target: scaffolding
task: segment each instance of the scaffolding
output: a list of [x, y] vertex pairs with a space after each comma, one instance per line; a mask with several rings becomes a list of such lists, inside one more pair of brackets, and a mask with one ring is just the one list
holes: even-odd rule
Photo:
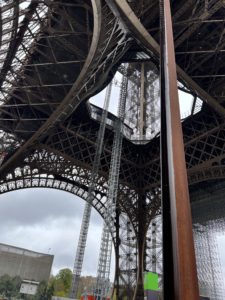
[[[209, 297], [210, 300], [223, 300], [225, 294], [223, 274], [220, 259], [220, 255], [218, 247], [218, 235], [224, 234], [225, 228], [224, 218], [225, 210], [224, 192], [225, 188], [225, 184], [220, 183], [215, 186], [215, 184], [210, 186], [209, 184], [203, 188], [198, 189], [191, 191], [190, 195], [192, 203], [193, 231], [194, 235], [195, 250], [200, 294], [202, 296]], [[147, 252], [146, 265], [146, 270], [159, 274], [159, 287], [162, 288], [162, 236], [162, 229], [161, 214], [151, 221], [148, 229], [146, 241]]]
[[153, 62], [143, 62], [139, 63], [129, 63], [128, 84], [127, 92], [126, 109], [126, 115], [125, 122], [133, 131], [131, 138], [131, 140], [141, 143], [142, 142], [147, 141], [154, 137], [160, 130], [160, 112], [159, 89], [159, 74], [157, 69]]
[[78, 244], [74, 263], [72, 283], [71, 287], [70, 298], [75, 299], [77, 294], [80, 277], [81, 274], [87, 238], [88, 230], [90, 221], [91, 211], [91, 207], [95, 196], [96, 180], [98, 173], [103, 145], [106, 123], [107, 116], [112, 87], [112, 81], [107, 88], [106, 93], [103, 110], [101, 120], [98, 134], [97, 138], [96, 149], [90, 180], [88, 190], [88, 196], [83, 215]]
[[197, 267], [199, 283], [200, 294], [208, 297], [212, 300], [220, 300], [224, 299], [225, 293], [223, 274], [220, 259], [220, 255], [218, 247], [218, 241], [217, 237], [222, 234], [224, 234], [225, 226], [224, 220], [225, 208], [224, 194], [225, 188], [225, 184], [221, 182], [211, 184], [209, 183], [206, 184], [202, 183], [198, 189], [191, 191], [192, 206], [193, 226]]
[[114, 129], [114, 136], [109, 176], [108, 187], [108, 198], [106, 203], [105, 222], [103, 233], [102, 235], [101, 248], [98, 267], [97, 286], [96, 284], [95, 294], [98, 299], [101, 299], [106, 297], [109, 290], [109, 283], [110, 267], [111, 257], [112, 241], [110, 236], [114, 235], [114, 225], [116, 214], [116, 208], [118, 188], [119, 178], [120, 164], [122, 148], [123, 133], [122, 131], [125, 114], [125, 106], [126, 102], [127, 86], [128, 80], [126, 72], [126, 66], [124, 66], [124, 76], [123, 74], [120, 90], [120, 95], [118, 107], [118, 117], [115, 122]]
[[105, 298], [106, 298], [110, 290], [110, 269], [111, 265], [112, 245], [112, 238], [111, 233], [106, 223], [104, 221], [104, 224], [101, 238], [100, 255], [99, 253], [98, 266], [97, 275], [96, 286], [94, 292], [96, 299], [102, 300], [100, 299]]
[[193, 232], [194, 230], [195, 249], [197, 265], [199, 283], [200, 293], [203, 296], [207, 296], [213, 300], [224, 300], [224, 288], [223, 284], [221, 266], [216, 237], [215, 232], [215, 228], [210, 228], [212, 224], [205, 224], [195, 223]]
[[126, 295], [127, 299], [130, 300], [132, 299], [132, 296], [135, 289], [136, 281], [136, 275], [135, 271], [137, 266], [137, 255], [136, 257], [137, 250], [137, 246], [135, 232], [131, 221], [126, 213], [122, 212], [120, 216], [119, 224], [120, 230], [120, 247], [119, 251], [120, 263], [120, 269], [122, 275], [120, 279], [120, 286], [122, 287], [120, 296]]
[[159, 288], [162, 289], [163, 270], [162, 263], [163, 265], [162, 248], [162, 216], [158, 215], [151, 221], [147, 232], [146, 244], [147, 252], [146, 250], [147, 255], [146, 260], [146, 270], [158, 274], [159, 282]]

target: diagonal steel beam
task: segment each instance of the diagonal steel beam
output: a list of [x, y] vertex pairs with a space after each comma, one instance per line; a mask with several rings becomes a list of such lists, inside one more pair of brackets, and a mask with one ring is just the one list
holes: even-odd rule
[[42, 126], [17, 150], [0, 168], [0, 173], [4, 174], [16, 160], [20, 157], [22, 157], [25, 152], [31, 145], [35, 143], [45, 135], [48, 130], [52, 129], [55, 124], [63, 117], [67, 116], [67, 112], [75, 108], [71, 104], [81, 85], [84, 80], [87, 71], [96, 57], [95, 56], [98, 50], [98, 44], [100, 39], [101, 25], [101, 7], [100, 0], [91, 0], [93, 8], [94, 22], [93, 34], [92, 43], [89, 50], [86, 60], [82, 69], [77, 79], [73, 85], [68, 93], [60, 104]]
[[[133, 11], [127, 3], [126, 1], [114, 0], [110, 1], [122, 14], [127, 26], [137, 40], [149, 50], [159, 57], [160, 49], [159, 44], [155, 40], [148, 32], [136, 16]], [[205, 102], [209, 105], [221, 116], [225, 117], [225, 108], [219, 104], [215, 98], [214, 98], [198, 85], [189, 75], [185, 73], [185, 71], [177, 65], [176, 67], [179, 78], [192, 90]]]
[[[1, 87], [3, 83], [7, 73], [10, 68], [11, 64], [20, 45], [22, 41], [24, 35], [26, 31], [33, 14], [38, 6], [38, 2], [37, 2], [33, 0], [27, 9], [26, 16], [25, 14], [24, 20], [17, 34], [17, 30], [18, 25], [19, 24], [15, 25], [16, 30], [15, 31], [15, 37], [11, 40], [9, 48], [9, 50], [5, 59], [0, 75], [0, 85]], [[18, 23], [19, 11], [19, 1], [17, 0], [14, 5], [15, 5], [15, 9], [16, 13], [15, 19]], [[18, 6], [16, 10], [16, 5]], [[15, 20], [14, 23], [16, 22]]]

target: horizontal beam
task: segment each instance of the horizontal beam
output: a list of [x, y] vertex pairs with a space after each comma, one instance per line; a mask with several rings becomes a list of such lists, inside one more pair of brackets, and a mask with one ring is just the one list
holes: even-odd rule
[[9, 108], [16, 107], [20, 107], [35, 106], [44, 106], [48, 105], [46, 106], [53, 105], [58, 105], [61, 103], [57, 102], [43, 102], [45, 103], [39, 102], [41, 103], [30, 103], [18, 104], [20, 103], [16, 104], [6, 104], [0, 105], [0, 108], [6, 108], [11, 107]]
[[68, 64], [83, 63], [86, 61], [82, 60], [72, 60], [70, 61], [60, 61], [52, 62], [42, 63], [26, 64], [22, 65], [25, 67], [43, 66], [59, 65]]
[[[160, 53], [160, 49], [159, 45], [156, 41], [148, 32], [134, 13], [126, 1], [113, 0], [113, 2], [123, 15], [124, 19], [126, 22], [127, 26], [131, 32], [135, 35], [136, 39], [140, 41], [146, 48], [154, 53], [158, 58]], [[185, 82], [187, 86], [195, 92], [200, 98], [214, 109], [217, 113], [223, 117], [225, 117], [225, 108], [219, 104], [215, 98], [214, 98], [203, 89], [181, 68], [177, 65], [176, 67], [179, 78], [180, 79]]]
[[[197, 24], [212, 23], [224, 23], [224, 19], [205, 20], [200, 20], [199, 18], [197, 19], [190, 19], [177, 22], [175, 22], [173, 23], [173, 27], [178, 26], [190, 24], [194, 24], [199, 23]], [[153, 27], [155, 28], [150, 28], [148, 29], [147, 27], [148, 32], [154, 32], [159, 31], [159, 27]]]
[[194, 54], [203, 54], [218, 53], [224, 53], [225, 51], [224, 49], [216, 50], [218, 49], [212, 49], [210, 50], [200, 50], [184, 51], [180, 51], [176, 52], [176, 55], [182, 55], [191, 54], [189, 55]]
[[59, 87], [70, 86], [70, 87], [74, 84], [72, 83], [60, 83], [56, 84], [46, 84], [34, 85], [30, 85], [18, 86], [14, 87], [14, 89], [18, 89], [21, 90], [19, 89], [25, 90], [31, 88], [46, 88]]
[[217, 74], [213, 75], [208, 74], [204, 75], [193, 75], [192, 78], [221, 78], [225, 77], [225, 74]]
[[20, 117], [16, 118], [0, 118], [0, 121], [15, 121], [19, 122], [32, 121], [45, 121], [48, 119], [46, 118], [23, 118]]

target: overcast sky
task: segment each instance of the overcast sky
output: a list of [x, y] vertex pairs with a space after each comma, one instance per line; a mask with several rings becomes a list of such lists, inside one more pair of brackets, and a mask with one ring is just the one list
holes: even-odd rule
[[[75, 256], [75, 252], [78, 239], [83, 211], [85, 202], [76, 196], [67, 192], [51, 189], [25, 189], [0, 195], [0, 242], [30, 249], [35, 251], [54, 254], [55, 256], [52, 270], [54, 274], [60, 269], [66, 267], [72, 268]], [[97, 263], [101, 236], [102, 224], [102, 217], [92, 208], [91, 224], [88, 236], [88, 241], [84, 261], [83, 274], [96, 276], [97, 268]]]

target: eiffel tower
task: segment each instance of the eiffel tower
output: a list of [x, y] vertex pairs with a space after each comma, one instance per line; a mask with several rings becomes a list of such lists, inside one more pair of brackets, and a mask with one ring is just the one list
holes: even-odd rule
[[[143, 273], [150, 270], [148, 250], [149, 226], [157, 216], [162, 215], [163, 249], [163, 299], [196, 300], [199, 296], [190, 210], [190, 202], [196, 207], [195, 223], [213, 221], [215, 232], [217, 227], [224, 228], [224, 207], [223, 197], [225, 170], [225, 115], [224, 66], [225, 62], [224, 25], [225, 4], [223, 0], [182, 1], [178, 0], [66, 0], [2, 0], [0, 10], [0, 160], [0, 193], [26, 188], [43, 187], [64, 190], [87, 200], [91, 174], [95, 155], [96, 141], [102, 109], [87, 101], [106, 87], [118, 71], [127, 77], [125, 117], [122, 126], [123, 135], [116, 206], [111, 232], [116, 254], [116, 264], [114, 292], [116, 298], [143, 299]], [[91, 205], [105, 218], [107, 214], [108, 179], [113, 148], [114, 128], [118, 118], [108, 112], [106, 131]], [[180, 122], [177, 88], [193, 97], [190, 115]], [[216, 203], [218, 209], [209, 208], [210, 202]], [[202, 225], [195, 228], [202, 231]]]

